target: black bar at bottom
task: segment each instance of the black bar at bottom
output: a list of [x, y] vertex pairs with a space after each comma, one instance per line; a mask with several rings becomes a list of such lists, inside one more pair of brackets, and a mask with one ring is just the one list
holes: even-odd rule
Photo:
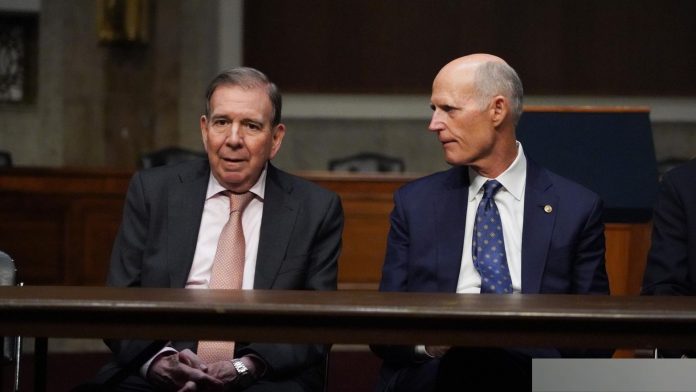
[[34, 374], [34, 392], [46, 392], [47, 368], [47, 358], [48, 338], [44, 337], [35, 337]]

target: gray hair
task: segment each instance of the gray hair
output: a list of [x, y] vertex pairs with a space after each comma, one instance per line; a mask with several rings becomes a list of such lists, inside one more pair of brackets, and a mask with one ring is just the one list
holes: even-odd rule
[[516, 126], [523, 112], [523, 88], [521, 80], [514, 69], [506, 63], [489, 61], [484, 63], [477, 68], [475, 72], [475, 84], [478, 94], [478, 101], [480, 106], [484, 107], [489, 104], [491, 98], [497, 95], [502, 95], [508, 98], [512, 116], [513, 124]]
[[272, 106], [272, 127], [277, 125], [281, 122], [282, 98], [279, 89], [265, 74], [253, 68], [247, 67], [238, 67], [223, 71], [214, 78], [210, 83], [206, 92], [205, 113], [208, 118], [210, 114], [210, 101], [213, 94], [217, 88], [224, 85], [231, 86], [239, 86], [245, 89], [260, 88], [265, 88]]

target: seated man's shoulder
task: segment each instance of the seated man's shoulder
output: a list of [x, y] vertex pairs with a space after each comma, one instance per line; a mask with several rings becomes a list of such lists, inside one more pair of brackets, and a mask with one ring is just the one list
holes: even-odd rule
[[193, 178], [207, 174], [209, 168], [208, 161], [204, 159], [194, 159], [172, 164], [153, 167], [140, 170], [137, 174], [138, 175], [149, 180], [153, 180], [175, 178], [185, 180], [190, 177]]
[[397, 192], [406, 195], [420, 196], [431, 192], [438, 191], [444, 187], [461, 185], [468, 186], [468, 171], [463, 167], [453, 167], [447, 170], [438, 172], [424, 176], [408, 182], [399, 188]]
[[284, 171], [276, 168], [277, 176], [284, 185], [292, 190], [293, 193], [302, 197], [327, 199], [338, 198], [338, 196], [335, 192], [321, 186], [312, 181]]
[[566, 197], [571, 198], [574, 200], [585, 200], [594, 202], [600, 199], [600, 197], [597, 193], [583, 185], [575, 181], [561, 175], [555, 173], [549, 170], [546, 170], [554, 186], [554, 191], [563, 198]]
[[696, 159], [693, 159], [685, 163], [672, 169], [665, 173], [663, 178], [667, 180], [672, 182], [693, 184], [693, 180], [696, 175]]

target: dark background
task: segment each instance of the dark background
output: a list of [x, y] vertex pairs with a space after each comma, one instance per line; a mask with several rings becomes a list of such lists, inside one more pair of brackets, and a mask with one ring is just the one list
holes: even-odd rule
[[309, 0], [297, 1], [266, 0], [244, 2], [244, 64], [262, 69], [286, 91], [322, 93], [429, 93], [431, 80], [440, 67], [450, 60], [465, 54], [483, 51], [496, 54], [507, 60], [519, 73], [528, 94], [655, 95], [693, 95], [696, 90], [696, 2], [683, 0], [590, 0], [586, 1], [554, 0], [519, 1], [511, 0], [465, 1], [444, 0], [426, 1], [368, 0], [339, 1]]

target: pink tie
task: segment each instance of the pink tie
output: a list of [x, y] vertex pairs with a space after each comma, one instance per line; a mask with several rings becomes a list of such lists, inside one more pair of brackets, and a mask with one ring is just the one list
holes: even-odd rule
[[[230, 216], [220, 235], [211, 273], [209, 289], [242, 289], [245, 257], [245, 241], [241, 219], [243, 210], [253, 198], [253, 194], [249, 192], [238, 194], [227, 192], [230, 199]], [[203, 362], [208, 364], [232, 359], [234, 354], [234, 342], [228, 341], [199, 341], [197, 353]]]

